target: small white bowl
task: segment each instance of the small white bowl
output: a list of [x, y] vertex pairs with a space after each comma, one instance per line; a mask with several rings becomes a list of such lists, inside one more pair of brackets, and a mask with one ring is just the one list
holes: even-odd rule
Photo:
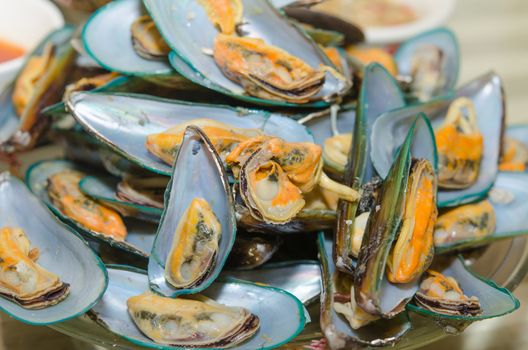
[[408, 39], [420, 33], [442, 25], [450, 18], [455, 6], [455, 0], [399, 0], [403, 3], [411, 7], [416, 13], [418, 18], [414, 21], [404, 24], [391, 26], [377, 27], [372, 27], [364, 28], [367, 43], [376, 45], [398, 43]]
[[58, 9], [51, 1], [45, 0], [13, 0], [7, 1], [0, 1], [0, 38], [24, 48], [26, 52], [23, 56], [6, 62], [0, 63], [0, 92], [13, 79], [25, 60], [27, 56], [44, 37], [50, 32], [64, 25], [64, 19], [61, 13]]

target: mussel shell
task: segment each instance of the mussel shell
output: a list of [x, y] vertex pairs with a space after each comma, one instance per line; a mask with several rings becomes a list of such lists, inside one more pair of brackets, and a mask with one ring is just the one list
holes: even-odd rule
[[143, 14], [142, 9], [142, 2], [139, 0], [118, 0], [110, 3], [94, 12], [85, 25], [82, 34], [82, 39], [87, 52], [98, 64], [107, 69], [129, 75], [142, 75], [165, 74], [169, 73], [173, 71], [167, 60], [150, 60], [142, 57], [134, 50], [131, 34], [131, 26], [134, 21]]
[[143, 223], [136, 220], [132, 221], [124, 221], [127, 227], [128, 233], [125, 241], [117, 241], [109, 237], [88, 229], [72, 219], [63, 215], [61, 211], [53, 205], [49, 197], [47, 189], [47, 181], [49, 177], [58, 172], [69, 169], [78, 170], [88, 174], [91, 172], [77, 164], [67, 161], [57, 159], [37, 162], [31, 165], [26, 172], [26, 183], [30, 190], [42, 201], [47, 205], [56, 216], [73, 227], [88, 238], [93, 238], [114, 248], [125, 251], [139, 257], [148, 257], [150, 251], [155, 237], [155, 226], [151, 224]]
[[[16, 113], [12, 99], [16, 78], [14, 82], [2, 90], [0, 94], [0, 146], [11, 139], [22, 125], [22, 121]], [[74, 28], [70, 26], [65, 26], [51, 33], [43, 39], [34, 51], [30, 53], [29, 58], [42, 54], [47, 44], [63, 45], [63, 44], [67, 43], [73, 33]], [[39, 115], [34, 127], [40, 128], [38, 131], [44, 127], [47, 121], [41, 119], [44, 118], [39, 111], [36, 111]], [[8, 152], [11, 147], [10, 145], [6, 145]], [[51, 93], [53, 89], [51, 87], [48, 92]], [[65, 50], [56, 50], [60, 52]], [[61, 92], [55, 92], [58, 94]]]
[[[253, 338], [230, 349], [248, 350], [259, 349], [271, 349], [288, 342], [300, 333], [304, 327], [305, 321], [304, 309], [301, 302], [288, 292], [273, 287], [261, 286], [246, 281], [226, 279], [228, 280], [214, 283], [202, 294], [220, 303], [230, 306], [239, 306], [244, 307], [260, 318], [260, 328]], [[93, 318], [104, 327], [135, 344], [146, 347], [166, 350], [181, 348], [156, 344], [141, 333], [136, 327], [128, 315], [126, 301], [130, 297], [141, 294], [149, 289], [149, 283], [145, 271], [123, 266], [108, 266], [109, 278], [109, 288], [99, 303], [93, 308], [91, 313]]]
[[[376, 146], [372, 144], [371, 137], [373, 126], [379, 115], [389, 110], [402, 107], [406, 104], [403, 94], [395, 80], [386, 69], [376, 62], [365, 67], [363, 74], [363, 81], [360, 92], [355, 120], [353, 139], [344, 176], [346, 185], [351, 186], [357, 190], [363, 185], [371, 181], [376, 174], [370, 155], [371, 149]], [[353, 203], [341, 201], [339, 205], [336, 232], [336, 237], [334, 245], [334, 260], [339, 270], [348, 273], [353, 273], [351, 257], [352, 239], [352, 227], [357, 213], [358, 203]]]
[[[499, 173], [491, 191], [492, 195], [488, 196], [488, 199], [492, 205], [495, 212], [496, 220], [495, 230], [492, 235], [474, 239], [470, 238], [450, 243], [435, 246], [436, 253], [447, 253], [456, 250], [461, 250], [486, 244], [502, 239], [506, 239], [528, 234], [528, 223], [525, 219], [525, 216], [528, 211], [528, 174], [522, 173]], [[503, 203], [494, 198], [493, 192], [505, 198]]]
[[[38, 248], [41, 253], [38, 262], [41, 266], [58, 275], [63, 282], [70, 284], [70, 293], [68, 297], [55, 306], [40, 310], [27, 310], [8, 300], [0, 297], [0, 309], [16, 319], [32, 325], [48, 325], [60, 322], [82, 315], [92, 307], [101, 297], [106, 289], [108, 281], [106, 270], [102, 262], [92, 251], [83, 239], [73, 230], [58, 221], [52, 214], [26, 187], [21, 181], [3, 172], [0, 176], [0, 221], [3, 226], [19, 227], [23, 229], [31, 242], [31, 247]], [[30, 217], [23, 213], [31, 213]]]
[[[363, 238], [355, 270], [355, 297], [357, 304], [369, 313], [386, 318], [390, 318], [403, 311], [405, 306], [415, 293], [418, 288], [418, 280], [405, 283], [389, 283], [386, 274], [386, 266], [390, 251], [401, 229], [405, 214], [405, 206], [409, 197], [413, 195], [408, 188], [408, 180], [411, 175], [412, 153], [412, 144], [422, 128], [431, 132], [428, 121], [424, 114], [419, 114], [407, 132], [405, 140], [400, 147], [387, 176], [382, 185], [376, 205], [380, 209], [372, 211], [369, 217]], [[424, 158], [429, 160], [434, 156], [430, 155]], [[429, 138], [433, 138], [432, 133]]]
[[87, 176], [80, 181], [79, 186], [82, 192], [96, 200], [116, 210], [124, 216], [128, 216], [156, 223], [157, 224], [162, 215], [163, 209], [138, 204], [122, 200], [116, 196], [116, 188], [120, 181], [119, 179], [111, 177]]
[[254, 233], [245, 234], [238, 231], [236, 239], [226, 264], [226, 268], [238, 270], [249, 270], [254, 269], [268, 262], [275, 254], [282, 243], [281, 238], [277, 236], [265, 235]]
[[171, 127], [193, 119], [206, 117], [240, 128], [259, 128], [266, 134], [276, 136], [292, 142], [314, 141], [307, 129], [289, 118], [263, 111], [201, 104], [128, 94], [114, 94], [83, 92], [72, 94], [67, 103], [67, 107], [76, 119], [88, 132], [120, 154], [140, 166], [156, 173], [169, 176], [171, 172], [171, 167], [150, 153], [145, 147], [145, 143], [147, 135], [164, 131]]
[[249, 281], [261, 285], [267, 285], [282, 289], [292, 294], [300, 300], [305, 306], [317, 301], [320, 294], [321, 276], [320, 266], [317, 261], [302, 260], [300, 261], [291, 261], [266, 264], [257, 269], [251, 270], [227, 270], [222, 273], [222, 276]]
[[[151, 253], [148, 271], [150, 286], [157, 292], [162, 295], [174, 297], [181, 294], [188, 294], [197, 293], [208, 287], [218, 276], [227, 259], [235, 240], [236, 234], [236, 222], [233, 201], [230, 190], [226, 172], [219, 157], [210, 141], [200, 129], [194, 126], [188, 126], [185, 132], [184, 138], [175, 161], [171, 180], [165, 195], [165, 207]], [[168, 283], [165, 276], [165, 265], [173, 244], [178, 223], [194, 198], [202, 198], [210, 205], [221, 226], [221, 236], [212, 265], [202, 267], [208, 271], [201, 279], [191, 286], [179, 289]]]
[[495, 282], [483, 278], [476, 275], [467, 268], [462, 257], [453, 257], [439, 272], [446, 276], [454, 277], [466, 296], [476, 296], [479, 300], [482, 310], [482, 314], [475, 316], [447, 315], [436, 312], [420, 307], [415, 304], [408, 304], [407, 309], [425, 316], [437, 319], [475, 321], [491, 318], [498, 317], [512, 312], [519, 308], [520, 304], [518, 300], [514, 297], [508, 289], [498, 286]]
[[[339, 274], [332, 260], [332, 240], [330, 235], [326, 234], [320, 233], [318, 239], [319, 257], [321, 265], [322, 273], [321, 314], [321, 327], [332, 349], [354, 349], [369, 346], [376, 347], [393, 345], [399, 341], [411, 328], [411, 324], [405, 312], [389, 320], [384, 319], [363, 327], [357, 330], [353, 330], [345, 319], [335, 312], [333, 305], [336, 288], [334, 281], [336, 274]], [[349, 276], [342, 274], [343, 278], [350, 278]]]
[[[479, 130], [483, 134], [484, 142], [484, 151], [479, 173], [476, 183], [466, 189], [460, 190], [439, 190], [438, 197], [438, 207], [449, 207], [472, 202], [484, 198], [495, 180], [498, 170], [498, 164], [505, 118], [504, 99], [501, 78], [494, 73], [487, 73], [473, 80], [459, 88], [454, 95], [442, 97], [426, 103], [413, 105], [397, 110], [389, 112], [380, 117], [376, 128], [371, 136], [376, 149], [372, 151], [371, 156], [375, 167], [380, 176], [385, 177], [391, 164], [390, 160], [404, 136], [404, 131], [413, 120], [413, 116], [420, 112], [424, 112], [431, 121], [433, 129], [442, 123], [450, 103], [457, 97], [463, 96], [471, 99], [475, 106]], [[430, 140], [423, 140], [427, 143], [423, 146], [421, 141], [415, 145], [417, 149], [429, 147]]]
[[[280, 101], [267, 100], [244, 95], [242, 87], [225, 77], [211, 56], [205, 55], [202, 50], [213, 48], [213, 42], [218, 32], [207, 16], [202, 6], [195, 0], [145, 0], [145, 5], [167, 43], [174, 51], [168, 56], [172, 66], [181, 74], [194, 82], [216, 91], [248, 102], [261, 104], [285, 106], [322, 106], [327, 105], [329, 100], [345, 93], [348, 88], [347, 84], [338, 80], [330, 74], [326, 74], [326, 80], [322, 90], [315, 96], [321, 100], [302, 105]], [[243, 0], [244, 14], [242, 30], [246, 36], [257, 37], [262, 39], [268, 44], [276, 46], [303, 60], [316, 70], [321, 64], [332, 66], [325, 54], [300, 30], [280, 15], [275, 8], [265, 0]]]
[[415, 52], [424, 45], [428, 46], [432, 45], [438, 48], [442, 51], [445, 62], [445, 72], [444, 76], [445, 82], [440, 90], [438, 95], [442, 95], [447, 93], [451, 90], [455, 88], [458, 78], [460, 66], [460, 55], [458, 42], [455, 35], [450, 29], [442, 27], [425, 32], [411, 38], [402, 43], [394, 55], [395, 60], [398, 68], [398, 74], [401, 76], [411, 76], [412, 63]]

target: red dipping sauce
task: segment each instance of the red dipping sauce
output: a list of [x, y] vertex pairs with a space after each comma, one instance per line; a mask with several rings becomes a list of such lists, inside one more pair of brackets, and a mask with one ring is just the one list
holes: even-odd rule
[[17, 45], [6, 40], [0, 38], [0, 63], [6, 62], [7, 61], [12, 60], [21, 56], [25, 54], [25, 49]]

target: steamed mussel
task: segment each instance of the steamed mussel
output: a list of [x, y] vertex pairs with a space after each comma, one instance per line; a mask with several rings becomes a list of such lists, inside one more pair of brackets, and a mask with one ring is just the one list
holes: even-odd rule
[[39, 248], [30, 249], [31, 243], [23, 230], [15, 227], [4, 227], [0, 229], [0, 295], [13, 301], [25, 308], [30, 309], [42, 309], [57, 304], [67, 297], [70, 289], [69, 284], [62, 282], [58, 276], [40, 266], [37, 262], [39, 255]]
[[148, 151], [161, 159], [169, 165], [173, 163], [183, 138], [186, 127], [190, 125], [199, 126], [212, 142], [220, 156], [223, 158], [239, 143], [253, 137], [260, 135], [262, 131], [255, 129], [244, 129], [233, 127], [218, 121], [203, 118], [205, 119], [196, 119], [180, 124], [160, 133], [148, 135], [145, 145]]
[[434, 239], [435, 246], [459, 242], [468, 239], [477, 239], [486, 237], [493, 234], [495, 229], [496, 221], [495, 211], [491, 203], [487, 199], [479, 202], [465, 205], [451, 209], [439, 216], [435, 226]]
[[446, 276], [434, 270], [428, 270], [425, 275], [420, 285], [420, 290], [416, 293], [415, 300], [418, 305], [426, 309], [440, 314], [462, 316], [477, 316], [483, 312], [478, 298], [474, 296], [469, 297], [465, 295], [458, 282], [452, 277]]
[[137, 54], [146, 59], [151, 60], [157, 60], [166, 58], [170, 51], [170, 49], [158, 31], [153, 20], [148, 15], [144, 15], [137, 18], [131, 25], [131, 32], [133, 47]]
[[473, 103], [469, 98], [461, 97], [452, 102], [450, 106], [445, 119], [441, 127], [435, 131], [435, 134], [439, 158], [439, 174], [438, 183], [441, 188], [456, 189], [466, 188], [475, 183], [478, 176], [484, 145], [483, 137], [479, 130], [477, 122], [477, 117]]
[[209, 18], [216, 28], [222, 33], [228, 35], [235, 34], [238, 25], [242, 22], [243, 9], [242, 0], [197, 0], [205, 10]]
[[168, 282], [173, 286], [177, 288], [188, 288], [193, 286], [205, 277], [211, 270], [214, 265], [217, 252], [219, 248], [219, 243], [222, 232], [221, 224], [212, 209], [209, 203], [203, 198], [194, 198], [183, 214], [177, 226], [174, 239], [165, 266], [165, 275]]
[[397, 239], [390, 253], [387, 264], [387, 274], [388, 280], [394, 283], [407, 283], [417, 279], [428, 268], [432, 261], [434, 253], [433, 232], [438, 213], [436, 205], [436, 175], [430, 162], [424, 159], [415, 161], [411, 168], [407, 188], [409, 192], [405, 204], [404, 215]]
[[[359, 194], [355, 191], [348, 187], [330, 180], [322, 170], [323, 164], [321, 147], [311, 143], [290, 143], [278, 138], [269, 138], [256, 144], [250, 141], [238, 145], [227, 158], [227, 163], [232, 167], [241, 167], [238, 172], [239, 184], [238, 188], [240, 196], [252, 216], [256, 219], [271, 223], [285, 223], [295, 217], [305, 206], [305, 199], [303, 194], [311, 192], [318, 186], [323, 189], [336, 194], [341, 198], [353, 202], [359, 198]], [[247, 157], [246, 146], [253, 152]]]
[[440, 94], [445, 85], [445, 73], [446, 65], [444, 53], [440, 48], [434, 45], [423, 45], [417, 49], [412, 58], [411, 67], [411, 81], [409, 85], [410, 95], [421, 101], [426, 101]]
[[347, 133], [343, 134], [339, 134], [328, 138], [324, 141], [323, 152], [323, 156], [325, 163], [329, 165], [333, 169], [335, 169], [340, 172], [344, 172], [347, 163], [350, 146], [352, 143], [352, 133]]
[[248, 94], [257, 97], [273, 100], [278, 100], [296, 103], [306, 103], [321, 90], [325, 82], [325, 67], [314, 69], [300, 59], [279, 48], [268, 45], [261, 39], [238, 37], [220, 34], [215, 38], [214, 49], [214, 60], [227, 78], [241, 85]]
[[127, 176], [116, 185], [116, 197], [121, 200], [128, 202], [155, 208], [163, 209], [164, 204], [164, 194], [169, 180], [165, 177], [133, 177]]
[[502, 171], [525, 171], [527, 167], [528, 163], [528, 147], [523, 143], [513, 138], [509, 137], [505, 137], [504, 144], [504, 150], [500, 161], [499, 168]]
[[146, 292], [140, 295], [129, 298], [127, 302], [128, 311], [137, 327], [148, 337], [157, 343], [190, 348], [198, 347], [225, 348], [241, 343], [254, 335], [260, 327], [260, 321], [258, 317], [243, 307], [228, 307], [202, 296], [195, 296], [191, 298], [181, 298], [174, 299], [162, 297], [150, 292]]
[[64, 170], [53, 175], [49, 178], [47, 188], [49, 196], [53, 204], [66, 216], [78, 222], [83, 226], [99, 234], [111, 237], [116, 240], [123, 241], [127, 234], [127, 230], [119, 214], [113, 210], [94, 201], [82, 193], [79, 188], [79, 182], [86, 175], [78, 171], [72, 170]]

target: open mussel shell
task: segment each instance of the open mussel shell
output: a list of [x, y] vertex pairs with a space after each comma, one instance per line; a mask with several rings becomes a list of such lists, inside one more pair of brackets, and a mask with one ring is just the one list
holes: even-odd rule
[[158, 208], [122, 200], [116, 196], [116, 190], [118, 185], [121, 180], [117, 178], [111, 177], [87, 176], [82, 179], [79, 184], [81, 191], [99, 202], [115, 209], [124, 216], [134, 217], [140, 219], [156, 223], [158, 223], [163, 211], [163, 209]]
[[340, 272], [336, 269], [332, 259], [332, 240], [329, 234], [320, 233], [318, 239], [319, 258], [322, 270], [321, 318], [321, 327], [332, 349], [355, 349], [370, 346], [374, 347], [389, 346], [399, 341], [411, 328], [411, 324], [406, 314], [402, 313], [389, 320], [383, 319], [374, 322], [359, 329], [355, 330], [351, 328], [347, 320], [340, 316], [334, 309], [334, 295], [338, 292], [336, 284], [341, 279], [348, 279], [352, 277]]
[[310, 304], [316, 300], [320, 293], [321, 278], [320, 265], [315, 261], [286, 261], [288, 262], [268, 263], [255, 270], [228, 270], [224, 272], [222, 276], [250, 281], [262, 285], [267, 285], [285, 290], [292, 294], [306, 305]]
[[[448, 107], [456, 97], [467, 97], [473, 102], [476, 111], [478, 127], [483, 136], [484, 142], [484, 149], [478, 177], [475, 183], [466, 189], [456, 190], [439, 190], [438, 197], [438, 207], [449, 207], [471, 202], [484, 198], [493, 184], [497, 175], [502, 136], [505, 121], [504, 98], [501, 79], [494, 73], [487, 73], [473, 80], [459, 88], [454, 95], [443, 97], [421, 104], [412, 105], [407, 107], [389, 112], [380, 117], [376, 127], [371, 137], [375, 148], [371, 153], [372, 160], [379, 175], [384, 179], [391, 165], [390, 159], [403, 139], [404, 133], [398, 130], [407, 128], [412, 122], [415, 115], [420, 112], [424, 112], [430, 120], [433, 128], [438, 127], [444, 120]], [[417, 149], [428, 147], [429, 141], [425, 140], [426, 144], [422, 144], [418, 139]]]
[[56, 159], [37, 162], [30, 166], [26, 174], [26, 183], [30, 190], [41, 200], [47, 205], [56, 216], [73, 227], [88, 238], [92, 238], [98, 241], [105, 243], [114, 248], [125, 251], [139, 257], [148, 257], [150, 251], [152, 247], [155, 236], [155, 225], [141, 222], [136, 220], [125, 223], [128, 232], [125, 241], [118, 241], [112, 238], [89, 229], [85, 227], [78, 222], [64, 215], [52, 202], [48, 194], [47, 187], [48, 179], [54, 174], [68, 169], [81, 171], [88, 174], [91, 172], [85, 168], [69, 161]]
[[492, 206], [495, 213], [495, 229], [492, 234], [484, 237], [467, 238], [440, 245], [435, 245], [435, 251], [438, 253], [444, 253], [469, 248], [486, 244], [503, 239], [513, 238], [517, 236], [528, 234], [528, 223], [525, 219], [525, 216], [528, 211], [528, 174], [522, 173], [499, 173], [493, 187], [489, 193], [488, 199]]
[[191, 103], [129, 94], [113, 94], [82, 92], [72, 94], [67, 103], [67, 107], [79, 123], [91, 134], [109, 146], [121, 155], [144, 168], [156, 173], [169, 176], [171, 172], [171, 167], [150, 153], [145, 146], [145, 142], [148, 135], [164, 131], [169, 128], [194, 119], [206, 117], [239, 128], [254, 128], [261, 129], [265, 134], [279, 137], [291, 142], [313, 141], [312, 137], [305, 127], [291, 119], [264, 111], [251, 110]]
[[[416, 196], [408, 186], [408, 179], [415, 174], [412, 171], [413, 148], [415, 137], [420, 134], [422, 129], [429, 133], [429, 139], [434, 139], [428, 120], [422, 113], [415, 120], [408, 130], [405, 140], [400, 147], [387, 176], [382, 185], [376, 204], [380, 208], [371, 212], [366, 226], [357, 261], [354, 278], [355, 298], [359, 306], [368, 312], [386, 318], [390, 318], [404, 310], [405, 306], [413, 296], [418, 288], [418, 279], [403, 283], [392, 283], [388, 281], [386, 272], [389, 255], [397, 238], [403, 232], [404, 224], [405, 208], [410, 196]], [[430, 148], [430, 153], [422, 153], [419, 155], [434, 167], [435, 154]], [[433, 195], [432, 200], [436, 199], [436, 182], [432, 187]], [[431, 263], [426, 259], [423, 264]], [[417, 213], [413, 215], [425, 215]], [[433, 252], [431, 248], [429, 255]]]
[[404, 77], [412, 77], [413, 62], [413, 58], [416, 54], [418, 50], [433, 46], [437, 48], [441, 51], [442, 60], [444, 61], [443, 68], [443, 77], [444, 81], [442, 85], [437, 87], [436, 97], [447, 93], [451, 90], [455, 88], [458, 78], [460, 66], [460, 55], [458, 42], [454, 33], [449, 28], [437, 28], [432, 30], [425, 32], [407, 40], [399, 47], [394, 56], [398, 69], [398, 75]]
[[[375, 171], [369, 155], [373, 146], [370, 136], [375, 122], [379, 115], [390, 110], [403, 107], [406, 103], [403, 94], [396, 81], [385, 68], [378, 64], [374, 63], [365, 67], [363, 81], [360, 92], [355, 120], [353, 139], [349, 153], [344, 178], [348, 181], [347, 185], [357, 190], [363, 185], [374, 179]], [[352, 273], [353, 269], [351, 258], [353, 230], [353, 225], [359, 204], [341, 201], [338, 208], [338, 214], [334, 252], [334, 260], [338, 269], [344, 272]]]
[[133, 46], [131, 31], [131, 26], [134, 21], [143, 14], [141, 0], [119, 0], [112, 2], [96, 11], [88, 20], [83, 29], [82, 38], [87, 53], [99, 64], [106, 69], [129, 75], [142, 75], [165, 74], [169, 73], [173, 71], [167, 60], [151, 60], [141, 57], [136, 51]]
[[[51, 272], [59, 276], [62, 282], [70, 284], [70, 292], [66, 299], [55, 305], [41, 310], [31, 310], [25, 309], [10, 301], [0, 297], [0, 309], [20, 321], [34, 325], [47, 325], [61, 322], [82, 315], [87, 311], [99, 300], [106, 289], [108, 281], [105, 267], [101, 261], [92, 251], [83, 239], [71, 229], [59, 222], [51, 213], [26, 187], [22, 182], [7, 173], [2, 173], [0, 177], [0, 221], [3, 226], [18, 227], [24, 230], [31, 243], [31, 247], [38, 248], [40, 252], [38, 263]], [[23, 213], [31, 213], [30, 217]]]
[[477, 321], [501, 316], [512, 312], [519, 308], [520, 304], [518, 300], [513, 296], [509, 290], [498, 285], [494, 281], [485, 279], [475, 274], [466, 266], [462, 257], [453, 257], [446, 261], [442, 261], [438, 266], [433, 263], [433, 268], [447, 277], [452, 277], [456, 280], [466, 296], [470, 297], [474, 296], [478, 298], [481, 306], [482, 313], [477, 316], [448, 315], [432, 311], [419, 306], [415, 303], [411, 303], [407, 305], [407, 310], [429, 317], [436, 319], [441, 319], [457, 321]]
[[[173, 50], [169, 58], [172, 66], [181, 74], [194, 82], [213, 90], [252, 103], [285, 106], [325, 106], [331, 100], [347, 92], [348, 84], [327, 73], [325, 83], [316, 96], [314, 101], [302, 105], [281, 101], [261, 99], [245, 95], [242, 87], [228, 79], [224, 75], [211, 56], [204, 53], [204, 49], [211, 49], [218, 31], [208, 17], [203, 7], [195, 0], [145, 0], [145, 5], [167, 43]], [[266, 43], [283, 49], [292, 55], [299, 58], [315, 69], [322, 65], [332, 65], [316, 44], [294, 25], [284, 18], [271, 4], [264, 0], [242, 0], [244, 9], [242, 25], [239, 29], [246, 36], [263, 39]]]
[[[172, 177], [165, 194], [165, 207], [151, 253], [148, 270], [149, 280], [152, 288], [157, 292], [166, 296], [174, 297], [181, 294], [190, 294], [200, 292], [209, 286], [219, 275], [233, 245], [236, 237], [236, 222], [233, 202], [226, 172], [218, 155], [210, 141], [200, 129], [194, 126], [189, 126], [186, 130], [174, 164]], [[179, 233], [180, 222], [186, 215], [187, 209], [196, 198], [201, 198], [208, 203], [221, 228], [221, 234], [216, 251], [207, 266], [200, 265], [202, 276], [185, 287], [176, 288], [166, 280], [166, 267], [175, 240], [185, 233]], [[187, 242], [183, 240], [181, 244]]]
[[73, 64], [75, 56], [73, 49], [68, 44], [75, 28], [66, 26], [53, 32], [43, 39], [37, 47], [29, 56], [28, 60], [36, 56], [42, 55], [47, 45], [54, 45], [51, 54], [54, 59], [36, 85], [30, 93], [23, 115], [18, 116], [13, 101], [16, 80], [20, 75], [20, 71], [13, 83], [6, 87], [0, 94], [0, 152], [12, 152], [33, 146], [37, 141], [38, 136], [44, 131], [48, 123], [48, 117], [41, 114], [40, 109], [59, 100], [64, 86], [67, 74]]
[[[203, 294], [219, 303], [229, 306], [239, 306], [245, 308], [260, 318], [260, 327], [256, 334], [249, 340], [229, 349], [247, 350], [275, 348], [290, 341], [301, 332], [305, 324], [305, 318], [303, 305], [299, 300], [289, 293], [277, 288], [262, 286], [249, 282], [227, 279], [212, 284]], [[127, 299], [149, 290], [149, 283], [145, 271], [139, 270], [124, 266], [108, 266], [109, 280], [109, 288], [101, 300], [91, 311], [91, 315], [99, 324], [120, 336], [139, 346], [158, 349], [183, 349], [155, 343], [140, 332], [129, 316], [127, 309]]]

